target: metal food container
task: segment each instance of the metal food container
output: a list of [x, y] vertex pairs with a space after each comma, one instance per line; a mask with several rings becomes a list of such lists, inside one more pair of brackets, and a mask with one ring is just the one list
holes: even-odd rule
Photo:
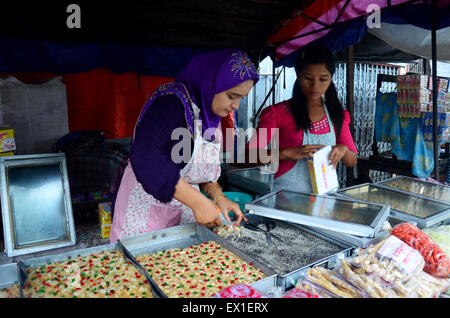
[[[117, 244], [111, 244], [101, 245], [93, 247], [83, 249], [73, 250], [73, 251], [56, 254], [50, 254], [39, 257], [36, 257], [23, 260], [18, 263], [20, 271], [23, 273], [24, 277], [20, 287], [22, 291], [28, 279], [26, 272], [26, 269], [53, 263], [57, 262], [61, 262], [72, 259], [82, 256], [99, 253], [111, 250], [116, 250], [122, 252], [125, 259], [135, 265], [136, 260], [129, 258], [129, 252], [123, 249], [121, 245], [116, 243]], [[154, 282], [147, 280], [154, 297], [156, 298], [160, 297], [158, 291], [155, 287]], [[147, 275], [138, 267], [137, 269], [147, 278]]]
[[407, 194], [411, 194], [428, 199], [435, 200], [439, 202], [444, 202], [450, 204], [450, 187], [442, 184], [438, 184], [417, 179], [405, 176], [398, 176], [393, 178], [375, 183], [377, 186], [389, 188]]
[[278, 288], [282, 291], [280, 292], [285, 292], [284, 286], [281, 286], [277, 275], [274, 275], [270, 276], [255, 282], [249, 285], [252, 287], [259, 293], [264, 297], [270, 297], [274, 289]]
[[64, 152], [55, 154], [43, 154], [0, 157], [1, 201], [5, 249], [9, 257], [28, 254], [40, 251], [75, 245], [76, 239], [66, 162]]
[[22, 298], [22, 290], [20, 286], [21, 285], [21, 281], [22, 279], [20, 275], [18, 263], [10, 263], [6, 264], [0, 265], [0, 289], [9, 288], [16, 285], [18, 286], [19, 293], [18, 297]]
[[338, 197], [352, 198], [361, 202], [385, 204], [390, 206], [390, 215], [406, 222], [416, 222], [419, 228], [426, 228], [443, 222], [450, 218], [450, 205], [442, 201], [438, 201], [434, 199], [422, 197], [414, 194], [392, 189], [374, 184], [367, 183], [350, 187], [339, 190], [334, 195]]
[[[191, 246], [200, 244], [209, 241], [214, 241], [246, 262], [251, 264], [256, 268], [260, 270], [267, 276], [277, 275], [272, 269], [256, 260], [252, 258], [242, 251], [236, 248], [228, 242], [217, 235], [206, 227], [200, 226], [195, 223], [190, 224], [182, 225], [125, 238], [120, 239], [119, 242], [132, 256], [136, 266], [140, 267], [145, 273], [149, 280], [156, 284], [140, 263], [136, 259], [139, 255], [146, 254], [150, 254], [175, 248], [183, 249]], [[162, 297], [168, 297], [161, 290]]]
[[326, 234], [315, 231], [315, 229], [304, 227], [298, 224], [289, 223], [294, 227], [310, 233], [328, 242], [338, 246], [342, 248], [342, 250], [334, 254], [326, 256], [321, 259], [316, 261], [311, 264], [304, 266], [285, 275], [279, 275], [279, 280], [278, 285], [287, 290], [295, 286], [296, 281], [304, 274], [305, 270], [311, 267], [317, 266], [317, 264], [334, 264], [337, 260], [339, 255], [350, 256], [353, 250], [354, 250], [355, 246], [341, 240], [335, 237], [330, 236]]
[[[344, 233], [337, 231], [333, 231], [317, 228], [305, 227], [298, 225], [298, 226], [303, 228], [312, 230], [319, 234], [323, 234], [340, 240], [349, 244], [362, 248], [366, 248], [380, 241], [390, 235], [389, 231], [380, 230], [375, 237], [361, 237]], [[393, 217], [389, 216], [387, 220], [392, 228], [393, 227], [405, 221], [403, 221]], [[408, 222], [414, 225], [418, 224], [415, 222]]]
[[375, 237], [389, 214], [389, 207], [381, 204], [370, 203], [334, 196], [320, 195], [284, 190], [279, 190], [254, 200], [245, 206], [252, 213], [261, 216], [290, 222], [311, 227], [340, 232], [363, 237]]
[[262, 229], [266, 228], [262, 224], [268, 221], [277, 223], [271, 232], [279, 239], [285, 242], [277, 241], [274, 237], [272, 244], [268, 245], [267, 238], [264, 232], [256, 232], [241, 226], [241, 236], [232, 236], [223, 239], [261, 263], [267, 264], [273, 271], [277, 273], [277, 282], [265, 285], [265, 293], [270, 292], [269, 288], [277, 287], [284, 291], [293, 285], [292, 281], [298, 277], [304, 268], [333, 257], [338, 254], [344, 253], [346, 255], [352, 251], [355, 246], [346, 242], [303, 226], [294, 223], [266, 218], [251, 214], [246, 214], [248, 221]]
[[256, 193], [264, 195], [272, 191], [273, 187], [273, 181], [274, 175], [270, 173], [266, 173], [260, 170], [260, 168], [251, 168], [249, 169], [239, 169], [227, 171], [226, 175], [228, 183], [248, 191], [252, 193]]

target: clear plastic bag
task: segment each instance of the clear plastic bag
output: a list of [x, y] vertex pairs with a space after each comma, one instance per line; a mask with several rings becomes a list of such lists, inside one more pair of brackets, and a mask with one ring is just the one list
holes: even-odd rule
[[[314, 287], [314, 286], [319, 287], [333, 297], [344, 298], [361, 298], [365, 296], [356, 288], [347, 282], [338, 272], [323, 268], [324, 267], [316, 267], [314, 268], [310, 268], [307, 272], [305, 278], [302, 283], [306, 283]], [[305, 288], [301, 284], [299, 288]], [[309, 292], [311, 290], [305, 289]]]
[[373, 273], [380, 277], [387, 282], [403, 282], [408, 280], [417, 273], [423, 270], [425, 262], [419, 252], [410, 247], [399, 239], [394, 236], [390, 236], [374, 246], [371, 246], [364, 250], [360, 250], [357, 256], [351, 259], [351, 264], [356, 267], [358, 273]]
[[407, 223], [401, 223], [392, 229], [392, 234], [399, 238], [409, 246], [417, 250], [423, 257], [425, 261], [424, 271], [432, 275], [443, 278], [450, 276], [450, 260], [442, 249], [426, 234], [414, 225]]
[[446, 253], [447, 257], [450, 257], [450, 225], [444, 225], [442, 226], [441, 226], [430, 228], [423, 229], [423, 232], [429, 236], [434, 242], [438, 244], [441, 249]]
[[320, 296], [301, 289], [293, 288], [295, 289], [292, 289], [283, 295], [282, 298], [322, 298]]
[[365, 271], [361, 271], [360, 268], [357, 268], [351, 265], [351, 259], [348, 260], [344, 257], [340, 257], [340, 262], [337, 268], [338, 272], [350, 283], [358, 288], [364, 296], [366, 298], [396, 298], [400, 297], [392, 288], [389, 283], [386, 282], [377, 275], [373, 273]]

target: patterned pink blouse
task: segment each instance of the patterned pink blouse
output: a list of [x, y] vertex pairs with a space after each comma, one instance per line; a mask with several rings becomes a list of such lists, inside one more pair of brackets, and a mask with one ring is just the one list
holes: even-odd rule
[[[284, 101], [277, 104], [269, 106], [262, 111], [256, 133], [252, 137], [247, 146], [249, 148], [265, 148], [275, 132], [273, 128], [279, 128], [279, 138], [280, 148], [292, 148], [301, 146], [303, 141], [303, 129], [298, 130], [294, 119], [289, 109], [289, 101]], [[347, 146], [349, 150], [357, 153], [349, 128], [350, 116], [347, 110], [343, 110], [344, 114], [344, 120], [340, 135], [337, 139], [337, 144], [343, 144]], [[322, 134], [327, 133], [331, 130], [328, 124], [328, 119], [325, 115], [320, 121], [313, 123], [310, 128], [310, 133], [315, 134]], [[279, 177], [291, 169], [295, 165], [295, 161], [280, 160], [279, 169], [275, 174], [275, 178]], [[266, 138], [261, 132], [261, 128], [267, 128]]]

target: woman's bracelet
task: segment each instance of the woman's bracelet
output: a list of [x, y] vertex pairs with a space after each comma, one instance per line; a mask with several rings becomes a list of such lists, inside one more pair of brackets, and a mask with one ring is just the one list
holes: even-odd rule
[[223, 197], [227, 198], [226, 197], [226, 195], [222, 193], [218, 195], [213, 199], [214, 204], [216, 204], [219, 199]]

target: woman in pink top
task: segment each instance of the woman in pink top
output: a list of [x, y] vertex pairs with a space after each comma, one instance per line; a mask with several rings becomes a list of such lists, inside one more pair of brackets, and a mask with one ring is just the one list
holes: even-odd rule
[[332, 79], [335, 69], [335, 58], [333, 54], [326, 46], [313, 46], [303, 50], [299, 55], [296, 64], [297, 79], [294, 85], [292, 99], [265, 108], [261, 114], [256, 133], [249, 142], [248, 146], [249, 152], [266, 148], [277, 127], [279, 135], [279, 167], [274, 177], [274, 190], [285, 189], [303, 192], [311, 193], [312, 191], [307, 161], [316, 151], [327, 145], [333, 146], [329, 159], [335, 168], [340, 161], [347, 167], [353, 167], [357, 160], [357, 152], [349, 129], [350, 119], [349, 113], [344, 109], [337, 95], [336, 89]]

